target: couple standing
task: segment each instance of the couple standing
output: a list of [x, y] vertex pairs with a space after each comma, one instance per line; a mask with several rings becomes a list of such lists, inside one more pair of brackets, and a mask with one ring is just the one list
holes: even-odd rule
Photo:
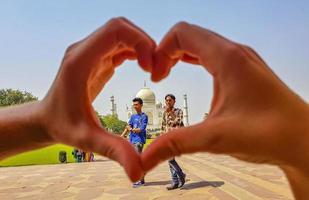
[[[142, 111], [143, 101], [141, 98], [133, 98], [133, 106], [137, 114], [133, 114], [130, 119], [127, 126], [122, 135], [125, 138], [126, 133], [130, 131], [130, 136], [129, 138], [130, 142], [135, 148], [139, 153], [142, 153], [144, 145], [146, 141], [146, 129], [148, 122], [148, 116]], [[165, 96], [165, 102], [166, 106], [163, 115], [161, 130], [164, 133], [169, 131], [172, 129], [184, 126], [183, 119], [183, 110], [174, 107], [176, 100], [175, 96], [173, 94], [169, 94]], [[182, 171], [182, 170], [174, 158], [168, 161], [171, 174], [172, 178], [172, 184], [166, 188], [169, 190], [171, 190], [182, 187], [184, 184], [186, 175]], [[133, 184], [133, 187], [139, 187], [145, 184], [144, 177], [141, 180]]]

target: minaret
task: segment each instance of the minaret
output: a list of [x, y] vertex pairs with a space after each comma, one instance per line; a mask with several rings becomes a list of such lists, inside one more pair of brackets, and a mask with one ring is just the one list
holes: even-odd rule
[[118, 118], [117, 109], [117, 104], [115, 102], [114, 107], [115, 111], [114, 112], [116, 117]]
[[117, 112], [116, 107], [115, 100], [114, 96], [111, 96], [110, 98], [112, 106], [111, 109], [111, 114], [117, 116]]
[[183, 96], [184, 101], [183, 110], [183, 118], [184, 124], [185, 126], [189, 126], [188, 111], [187, 96], [185, 93]]
[[127, 104], [126, 105], [127, 121], [128, 119], [128, 122], [132, 114], [132, 112], [129, 108]]

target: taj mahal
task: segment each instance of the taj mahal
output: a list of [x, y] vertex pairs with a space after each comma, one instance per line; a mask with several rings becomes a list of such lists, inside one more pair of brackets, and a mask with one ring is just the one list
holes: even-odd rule
[[[163, 113], [165, 109], [163, 103], [162, 103], [157, 99], [156, 98], [155, 94], [151, 89], [146, 86], [146, 82], [144, 82], [144, 87], [139, 90], [136, 94], [135, 97], [140, 97], [143, 101], [143, 111], [148, 117], [148, 124], [147, 129], [153, 130], [157, 130], [161, 128], [162, 118]], [[185, 93], [183, 96], [183, 107], [181, 108], [183, 111], [184, 119], [183, 119], [185, 126], [189, 126], [188, 107], [187, 100], [187, 96]], [[135, 111], [132, 105], [130, 107], [126, 105], [127, 120], [129, 120], [131, 116], [131, 115], [135, 113]], [[111, 99], [112, 105], [112, 113], [116, 114], [116, 106], [114, 102], [114, 98], [112, 95]]]

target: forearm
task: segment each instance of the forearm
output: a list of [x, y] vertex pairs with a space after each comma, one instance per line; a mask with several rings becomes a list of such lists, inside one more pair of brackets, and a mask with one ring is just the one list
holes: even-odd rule
[[281, 167], [285, 174], [289, 182], [294, 195], [295, 199], [300, 200], [304, 200], [308, 198], [309, 194], [309, 178], [308, 174], [304, 174], [304, 171], [291, 167]]
[[125, 131], [119, 136], [123, 137], [126, 137], [126, 131]]
[[52, 144], [52, 140], [45, 132], [40, 123], [39, 119], [38, 114], [41, 108], [41, 101], [34, 102], [25, 104], [12, 107], [0, 108], [0, 141], [1, 139], [0, 148], [0, 159], [19, 153], [30, 150], [46, 146]]
[[126, 137], [128, 131], [129, 131], [126, 127], [121, 135], [121, 137]]
[[302, 133], [304, 135], [303, 136], [300, 143], [298, 147], [290, 147], [293, 148], [300, 149], [294, 153], [296, 158], [289, 166], [285, 166], [281, 167], [288, 179], [295, 197], [297, 199], [308, 199], [309, 193], [309, 107], [305, 108], [301, 110], [304, 111], [302, 115], [302, 112], [297, 113], [302, 116], [304, 117], [300, 117], [302, 122], [303, 127], [302, 125], [298, 130], [296, 126], [294, 132]]

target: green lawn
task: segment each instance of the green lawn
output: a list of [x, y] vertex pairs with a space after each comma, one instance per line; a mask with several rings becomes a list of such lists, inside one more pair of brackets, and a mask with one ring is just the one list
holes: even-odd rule
[[156, 139], [151, 138], [153, 139], [146, 139], [146, 143], [144, 147], [144, 149], [146, 149], [150, 143], [154, 141]]
[[[67, 158], [68, 162], [75, 162], [75, 161], [72, 155], [73, 147], [61, 144], [57, 144], [51, 146], [36, 150], [27, 152], [10, 157], [0, 161], [0, 167], [12, 166], [33, 165], [51, 164], [55, 164], [60, 163], [58, 159], [59, 153], [61, 151], [66, 151], [67, 153]], [[148, 148], [146, 147], [155, 139], [147, 139], [146, 142], [145, 147], [144, 149]]]
[[6, 166], [11, 166], [30, 165], [49, 164], [53, 164], [60, 163], [58, 159], [59, 151], [66, 151], [67, 153], [67, 158], [68, 162], [74, 162], [74, 159], [72, 155], [73, 147], [61, 144], [57, 144], [51, 146], [36, 150], [27, 152], [10, 157], [1, 161], [0, 160], [0, 165], [1, 167]]

